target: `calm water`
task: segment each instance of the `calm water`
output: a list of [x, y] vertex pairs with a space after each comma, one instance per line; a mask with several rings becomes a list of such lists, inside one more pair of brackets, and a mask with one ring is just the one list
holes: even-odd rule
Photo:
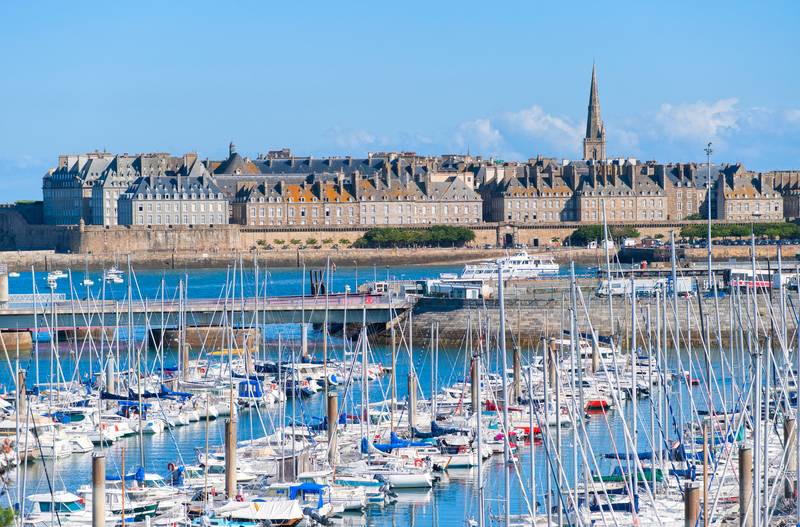
[[[411, 524], [451, 526], [463, 525], [463, 519], [476, 513], [477, 492], [476, 470], [452, 471], [443, 475], [441, 483], [429, 492], [402, 492], [396, 504], [380, 510], [370, 510], [365, 520], [347, 517], [356, 524], [379, 526]], [[169, 462], [195, 463], [195, 449], [204, 447], [207, 424], [201, 422], [143, 438], [146, 470], [166, 475]], [[73, 489], [90, 480], [91, 454], [80, 454], [47, 466], [47, 475], [42, 462], [30, 466], [27, 493], [47, 492], [49, 478], [55, 488]], [[334, 275], [332, 290], [341, 291], [347, 283], [355, 291], [356, 282], [386, 277], [411, 279], [436, 276], [440, 273], [458, 271], [460, 266], [412, 266], [403, 268], [339, 268]], [[623, 426], [620, 414], [631, 417], [632, 404], [626, 403], [620, 410], [609, 412], [608, 417], [594, 416], [585, 424], [596, 455], [618, 450], [611, 438], [619, 438]], [[188, 276], [188, 293], [190, 297], [219, 297], [230, 270], [190, 270]], [[238, 434], [240, 439], [259, 437], [271, 431], [278, 424], [276, 410], [244, 410], [240, 415]], [[178, 271], [154, 272], [144, 271], [136, 273], [136, 283], [143, 297], [156, 298], [163, 277], [167, 285], [167, 297], [188, 274]], [[464, 379], [467, 369], [464, 349], [446, 349], [439, 352], [439, 387]], [[500, 456], [489, 460], [485, 476], [485, 492], [488, 508], [495, 514], [502, 514], [502, 473], [504, 467]], [[127, 471], [138, 465], [141, 451], [137, 437], [130, 437], [106, 449], [109, 474], [118, 474], [124, 447]], [[303, 280], [302, 271], [297, 269], [274, 269], [269, 271], [268, 290], [270, 294], [299, 294]], [[526, 510], [519, 483], [529, 488], [530, 449], [526, 446], [520, 449], [519, 477], [512, 472], [512, 508], [520, 512]], [[430, 387], [430, 355], [427, 342], [416, 342], [413, 361], [423, 388], [427, 393]], [[322, 395], [303, 400], [293, 409], [290, 402], [286, 412], [289, 419], [293, 411], [301, 418], [322, 417]], [[567, 478], [573, 479], [572, 432], [564, 429], [560, 435], [563, 468]], [[651, 450], [646, 438], [650, 428], [650, 401], [642, 400], [638, 404], [641, 450]], [[545, 449], [540, 446], [536, 450], [537, 494], [541, 504], [545, 493]], [[406, 391], [404, 380], [410, 364], [408, 353], [400, 353], [398, 361], [398, 395], [404, 398]], [[11, 293], [29, 293], [33, 288], [31, 274], [27, 273], [11, 281]], [[222, 444], [223, 419], [208, 423], [209, 442], [212, 447]], [[68, 349], [62, 343], [59, 359], [66, 378], [71, 377], [76, 366]], [[387, 397], [388, 378], [371, 386], [371, 400]], [[39, 355], [40, 372], [49, 372], [50, 346], [45, 344]], [[290, 340], [297, 339], [298, 327], [288, 325], [271, 329]], [[339, 402], [349, 412], [361, 400], [357, 386], [346, 401]], [[106, 288], [107, 298], [122, 298], [125, 294], [126, 284]], [[372, 350], [374, 361], [390, 362], [388, 349], [377, 347]], [[245, 294], [253, 291], [253, 272], [245, 270]], [[12, 503], [17, 499], [12, 476], [11, 490], [0, 499]], [[1, 367], [0, 381], [7, 385], [12, 367]], [[317, 335], [312, 334], [310, 350], [319, 352], [322, 346]], [[342, 341], [337, 338], [332, 356], [342, 357]], [[34, 372], [33, 358], [23, 360], [20, 366]], [[67, 278], [59, 281], [59, 292], [68, 292]], [[84, 359], [77, 367], [82, 374], [88, 371], [88, 362]], [[609, 461], [599, 461], [604, 473], [612, 470]], [[34, 278], [38, 289], [44, 285], [43, 273]], [[176, 364], [175, 355], [168, 352], [165, 363]], [[76, 272], [72, 280], [78, 284], [84, 277]], [[99, 273], [90, 273], [90, 277], [100, 284]], [[93, 287], [93, 295], [100, 295], [100, 285]], [[275, 347], [269, 350], [275, 356]]]

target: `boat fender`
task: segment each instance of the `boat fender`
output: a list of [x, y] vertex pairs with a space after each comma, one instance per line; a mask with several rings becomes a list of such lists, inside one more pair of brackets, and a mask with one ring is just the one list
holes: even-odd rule
[[414, 466], [418, 468], [421, 468], [423, 465], [423, 460], [420, 458], [416, 458], [414, 461]]
[[174, 463], [170, 462], [169, 464], [168, 462], [167, 468], [169, 472], [173, 472], [175, 469], [176, 468]]

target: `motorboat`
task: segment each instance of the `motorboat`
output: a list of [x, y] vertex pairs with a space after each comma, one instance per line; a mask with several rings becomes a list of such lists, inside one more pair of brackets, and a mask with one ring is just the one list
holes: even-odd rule
[[105, 271], [103, 275], [104, 281], [117, 284], [120, 284], [124, 282], [124, 276], [123, 272], [119, 270], [116, 266], [112, 266], [112, 267]]

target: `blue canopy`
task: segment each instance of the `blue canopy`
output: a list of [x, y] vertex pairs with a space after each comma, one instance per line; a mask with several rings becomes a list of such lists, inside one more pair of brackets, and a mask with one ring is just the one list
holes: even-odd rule
[[[123, 477], [125, 481], [134, 481], [140, 482], [144, 481], [145, 472], [143, 467], [139, 467], [135, 473], [131, 474], [127, 474]], [[113, 476], [110, 476], [106, 478], [109, 481], [120, 481], [121, 478]]]
[[318, 508], [323, 507], [323, 493], [327, 485], [319, 484], [312, 482], [304, 482], [297, 485], [291, 486], [289, 489], [289, 495], [290, 499], [296, 499], [300, 493], [304, 493], [319, 494], [318, 504]]
[[431, 421], [431, 432], [423, 432], [415, 428], [412, 428], [412, 435], [415, 437], [425, 439], [438, 437], [444, 435], [452, 434], [461, 432], [461, 430], [456, 428], [445, 428], [438, 425], [435, 421]]
[[187, 392], [180, 392], [169, 389], [166, 385], [162, 384], [161, 389], [160, 396], [165, 397], [171, 396], [178, 397], [185, 399], [191, 398], [194, 394]]

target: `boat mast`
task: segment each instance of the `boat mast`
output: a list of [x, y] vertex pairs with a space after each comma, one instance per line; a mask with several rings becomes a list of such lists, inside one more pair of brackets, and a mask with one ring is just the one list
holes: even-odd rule
[[502, 367], [501, 372], [503, 401], [502, 419], [503, 417], [504, 459], [504, 465], [503, 469], [504, 477], [504, 510], [505, 526], [510, 526], [510, 504], [511, 500], [510, 491], [510, 477], [508, 465], [510, 461], [508, 400], [509, 400], [507, 373], [506, 327], [505, 320], [503, 270], [502, 265], [498, 265], [498, 288], [499, 310], [499, 332], [501, 363]]

